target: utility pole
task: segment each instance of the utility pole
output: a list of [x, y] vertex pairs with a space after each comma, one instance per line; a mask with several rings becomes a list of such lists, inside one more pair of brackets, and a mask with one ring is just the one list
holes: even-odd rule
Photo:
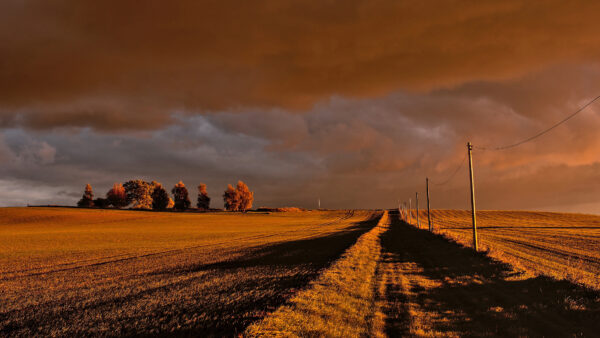
[[432, 226], [430, 214], [430, 203], [429, 186], [429, 182], [427, 177], [426, 180], [426, 189], [427, 205], [427, 209], [428, 223], [429, 231], [432, 231]]
[[398, 200], [398, 211], [401, 219], [402, 217], [403, 219], [403, 214], [400, 200]]
[[321, 201], [319, 197], [318, 200], [318, 209], [321, 209]]
[[478, 250], [477, 232], [476, 219], [476, 209], [475, 202], [474, 183], [474, 179], [472, 159], [472, 152], [473, 146], [469, 141], [467, 144], [468, 151], [469, 165], [469, 173], [471, 193], [472, 220], [473, 230], [473, 246], [476, 252]]
[[420, 228], [419, 215], [419, 211], [418, 196], [418, 192], [416, 192], [416, 220], [417, 228]]
[[413, 223], [412, 222], [412, 207], [411, 198], [409, 198], [409, 214], [408, 212], [409, 218], [409, 224]]

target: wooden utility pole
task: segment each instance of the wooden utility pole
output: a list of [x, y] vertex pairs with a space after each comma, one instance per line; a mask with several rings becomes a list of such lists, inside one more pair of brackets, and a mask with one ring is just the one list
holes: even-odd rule
[[402, 212], [402, 208], [401, 203], [398, 199], [398, 209], [400, 216], [401, 219], [403, 217]]
[[476, 219], [476, 209], [475, 202], [474, 183], [474, 179], [472, 159], [472, 152], [473, 146], [469, 141], [467, 144], [468, 151], [469, 165], [469, 173], [471, 193], [472, 220], [473, 230], [473, 246], [476, 252], [478, 250], [477, 232]]
[[416, 220], [417, 228], [420, 228], [419, 215], [419, 211], [418, 196], [418, 192], [416, 192]]
[[426, 180], [426, 189], [427, 205], [427, 209], [428, 223], [429, 231], [432, 231], [432, 227], [430, 213], [430, 203], [429, 186], [429, 182], [427, 177]]
[[409, 199], [409, 224], [413, 223], [412, 222], [412, 202], [410, 197]]

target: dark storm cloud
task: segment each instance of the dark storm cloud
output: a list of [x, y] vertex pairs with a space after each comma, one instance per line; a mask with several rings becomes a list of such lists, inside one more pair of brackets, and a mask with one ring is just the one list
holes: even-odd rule
[[[301, 114], [278, 109], [240, 112], [217, 112], [205, 116], [182, 112], [169, 117], [173, 123], [159, 130], [122, 133], [100, 133], [88, 128], [30, 132], [17, 128], [4, 130], [0, 147], [0, 156], [12, 160], [1, 170], [9, 191], [14, 184], [10, 178], [26, 186], [38, 186], [30, 200], [42, 201], [41, 192], [46, 191], [46, 203], [58, 200], [72, 204], [85, 183], [90, 182], [101, 195], [115, 182], [133, 178], [156, 179], [170, 186], [182, 178], [193, 191], [199, 182], [207, 183], [216, 207], [220, 205], [220, 195], [225, 185], [243, 178], [256, 192], [258, 205], [295, 205], [313, 207], [318, 196], [325, 206], [336, 208], [393, 206], [398, 198], [413, 196], [415, 191], [422, 191], [424, 177], [429, 176], [433, 182], [444, 181], [464, 159], [466, 140], [484, 146], [510, 143], [536, 132], [572, 111], [592, 96], [594, 89], [581, 83], [600, 83], [600, 68], [571, 66], [554, 68], [509, 81], [469, 83], [452, 89], [420, 93], [398, 92], [383, 97], [367, 99], [332, 98]], [[571, 210], [595, 210], [589, 206], [577, 209], [579, 204], [600, 202], [593, 192], [576, 193], [598, 179], [593, 172], [597, 164], [596, 149], [600, 148], [598, 107], [592, 106], [590, 110], [536, 142], [505, 152], [475, 152], [476, 174], [481, 208], [564, 208], [567, 200]], [[431, 186], [435, 207], [469, 207], [465, 166], [449, 184], [442, 187]], [[68, 191], [70, 195], [57, 195], [59, 191]], [[2, 204], [12, 204], [6, 196]], [[555, 85], [557, 89], [541, 90]]]
[[[0, 7], [0, 204], [51, 203], [74, 203], [84, 184], [90, 182], [102, 196], [112, 183], [134, 178], [155, 179], [169, 186], [182, 179], [193, 192], [197, 183], [206, 182], [217, 207], [224, 185], [243, 179], [256, 191], [257, 205], [313, 207], [318, 196], [326, 208], [389, 207], [422, 189], [425, 175], [442, 182], [462, 161], [467, 140], [483, 146], [513, 143], [542, 130], [600, 93], [600, 21], [596, 19], [600, 3], [555, 1], [445, 2], [357, 1], [182, 1], [177, 3], [118, 1], [26, 1], [6, 0]], [[485, 208], [540, 208], [600, 211], [596, 184], [597, 153], [600, 148], [598, 104], [536, 142], [506, 152], [475, 152], [479, 205]], [[468, 208], [464, 167], [454, 180], [442, 187], [432, 186], [434, 207]]]
[[351, 97], [381, 96], [399, 89], [425, 90], [483, 80], [507, 79], [562, 62], [595, 62], [600, 55], [600, 23], [595, 16], [600, 10], [600, 3], [553, 1], [542, 2], [520, 1], [487, 2], [475, 1], [450, 1], [430, 3], [390, 1], [179, 1], [175, 3], [124, 1], [8, 1], [0, 3], [0, 109], [3, 123], [16, 123], [37, 129], [59, 126], [90, 126], [103, 130], [128, 129], [156, 129], [170, 122], [171, 111], [242, 110], [246, 107], [307, 109], [334, 94]]

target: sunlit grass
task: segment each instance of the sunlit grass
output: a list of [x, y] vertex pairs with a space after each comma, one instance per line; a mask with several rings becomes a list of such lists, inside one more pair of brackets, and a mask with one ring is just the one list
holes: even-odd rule
[[283, 306], [260, 322], [250, 326], [246, 332], [247, 336], [323, 336], [338, 337], [383, 336], [383, 330], [382, 315], [379, 308], [379, 284], [377, 280], [377, 269], [381, 253], [380, 235], [387, 230], [388, 222], [388, 215], [386, 211], [374, 229], [360, 237], [354, 246], [348, 249], [344, 255], [322, 274], [318, 279], [311, 283], [309, 288], [292, 298], [288, 306]]

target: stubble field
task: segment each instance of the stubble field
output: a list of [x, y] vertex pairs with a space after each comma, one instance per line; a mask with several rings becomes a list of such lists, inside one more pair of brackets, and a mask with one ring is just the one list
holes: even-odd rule
[[[520, 211], [478, 211], [477, 216], [479, 247], [491, 256], [507, 263], [531, 275], [545, 275], [560, 279], [566, 279], [600, 290], [600, 216], [582, 214]], [[460, 210], [433, 210], [432, 215], [435, 231], [468, 246], [472, 246], [472, 223], [470, 211]], [[427, 211], [420, 211], [421, 228], [427, 228]]]
[[[480, 212], [482, 252], [475, 253], [470, 247], [469, 212], [434, 210], [434, 233], [406, 224], [397, 211], [323, 211], [237, 214], [229, 213], [164, 213], [106, 210], [11, 208], [0, 210], [0, 336], [132, 336], [334, 336], [338, 337], [391, 336], [593, 336], [600, 332], [600, 293], [594, 285], [598, 275], [598, 216], [523, 212]], [[420, 213], [423, 228], [427, 213]]]
[[126, 211], [43, 208], [5, 208], [0, 211], [0, 335], [54, 335], [67, 336], [84, 335], [195, 334], [234, 335], [279, 306], [316, 276], [376, 223], [380, 212], [342, 211], [262, 214], [186, 214]]

